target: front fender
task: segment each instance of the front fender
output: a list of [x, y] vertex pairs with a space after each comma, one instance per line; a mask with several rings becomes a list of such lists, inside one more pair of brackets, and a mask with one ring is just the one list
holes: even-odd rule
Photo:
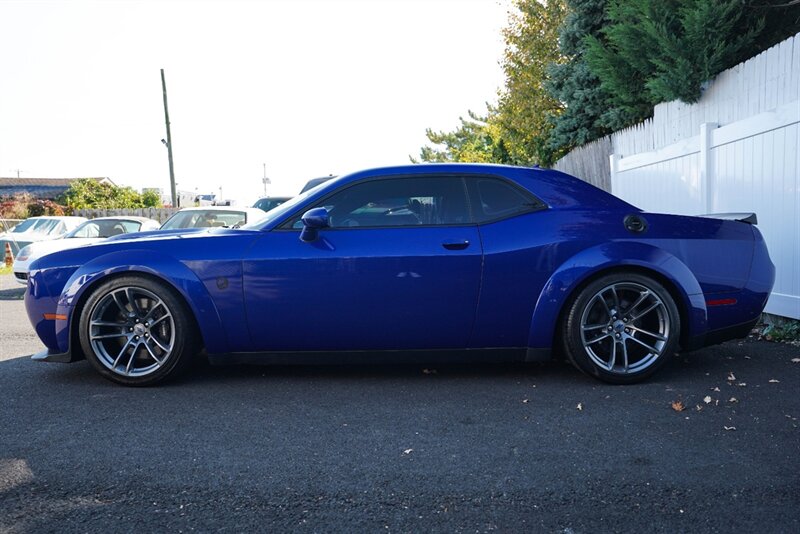
[[[78, 268], [67, 281], [58, 299], [58, 314], [67, 318], [56, 320], [56, 336], [59, 349], [65, 352], [69, 351], [70, 333], [72, 321], [79, 319], [72, 316], [76, 305], [83, 298], [87, 291], [111, 275], [120, 274], [143, 273], [159, 279], [172, 287], [180, 293], [190, 308], [197, 322], [204, 345], [211, 352], [225, 352], [228, 348], [219, 313], [205, 286], [187, 266], [174, 258], [160, 254], [156, 255], [150, 250], [125, 249], [127, 250], [112, 252], [95, 258]], [[147, 258], [148, 266], [140, 263], [142, 258]]]
[[654, 272], [669, 281], [678, 294], [678, 309], [687, 314], [685, 324], [688, 331], [683, 333], [693, 337], [707, 332], [707, 310], [702, 290], [696, 278], [688, 267], [675, 256], [657, 247], [644, 243], [624, 241], [612, 241], [586, 249], [568, 259], [556, 270], [543, 287], [534, 311], [529, 332], [528, 348], [547, 348], [552, 347], [559, 318], [564, 306], [568, 305], [570, 297], [578, 286], [591, 277], [615, 268], [634, 267]]

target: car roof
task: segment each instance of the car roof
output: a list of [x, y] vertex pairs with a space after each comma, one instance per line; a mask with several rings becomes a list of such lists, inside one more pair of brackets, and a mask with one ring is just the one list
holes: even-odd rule
[[158, 221], [150, 218], [137, 216], [108, 216], [104, 217], [95, 217], [89, 221], [104, 220], [120, 220], [140, 222], [145, 222], [152, 221], [157, 223]]
[[325, 182], [317, 188], [310, 199], [317, 199], [344, 185], [375, 177], [411, 177], [425, 175], [437, 176], [458, 175], [495, 175], [510, 179], [529, 190], [551, 208], [588, 207], [592, 209], [623, 209], [640, 210], [610, 193], [571, 175], [552, 169], [495, 164], [477, 163], [425, 163], [365, 169], [342, 175]]
[[78, 219], [85, 220], [85, 217], [77, 216], [36, 216], [30, 217], [25, 220], [36, 219], [46, 219], [63, 220], [67, 219], [69, 220]]
[[242, 212], [250, 210], [254, 208], [248, 207], [226, 206], [202, 206], [198, 207], [188, 207], [179, 209], [180, 212], [187, 211], [242, 211]]

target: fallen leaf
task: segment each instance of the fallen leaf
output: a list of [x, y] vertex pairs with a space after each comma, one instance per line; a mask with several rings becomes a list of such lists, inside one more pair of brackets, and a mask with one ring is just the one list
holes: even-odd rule
[[410, 454], [413, 450], [413, 448], [408, 448], [410, 449], [405, 449], [403, 452], [404, 455], [406, 455]]
[[707, 396], [703, 399], [706, 404], [710, 404], [712, 400], [713, 399], [709, 396]]
[[527, 399], [523, 399], [522, 402], [523, 403], [528, 403], [529, 401], [529, 399], [525, 398]]
[[697, 404], [696, 407], [697, 412], [702, 411], [703, 407], [701, 405]]
[[582, 411], [583, 409], [582, 403], [578, 403], [576, 407], [578, 409], [576, 410]]
[[738, 401], [735, 397], [731, 397], [728, 402], [731, 403], [737, 403]]
[[728, 381], [735, 381], [736, 379], [735, 375], [731, 372], [729, 370], [729, 374], [727, 378]]
[[771, 379], [770, 378], [769, 383], [779, 383], [779, 380], [775, 379]]
[[711, 390], [716, 392], [720, 392], [720, 389], [717, 387], [712, 388]]
[[737, 384], [737, 386], [742, 387], [746, 387], [747, 384], [745, 382], [741, 382]]
[[673, 401], [671, 404], [672, 409], [678, 412], [685, 410], [685, 407], [682, 401], [678, 400], [677, 401]]
[[725, 426], [723, 426], [724, 430], [729, 431], [735, 431], [736, 429], [736, 427], [732, 426], [731, 427]]
[[793, 363], [800, 363], [800, 358], [794, 358], [790, 361]]

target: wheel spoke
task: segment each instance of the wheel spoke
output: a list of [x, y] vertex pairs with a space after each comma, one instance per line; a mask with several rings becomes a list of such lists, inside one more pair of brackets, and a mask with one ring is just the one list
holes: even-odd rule
[[162, 364], [162, 360], [159, 360], [159, 359], [149, 345], [148, 341], [145, 341], [143, 344], [147, 351], [159, 366], [160, 365]]
[[613, 368], [616, 362], [617, 341], [613, 341], [612, 344], [611, 357], [607, 365], [607, 370], [611, 371]]
[[583, 331], [588, 331], [600, 329], [605, 328], [609, 325], [605, 324], [597, 324], [595, 325], [584, 325], [581, 327]]
[[125, 328], [126, 324], [118, 322], [100, 321], [91, 321], [90, 326], [106, 327], [110, 327]]
[[132, 369], [134, 369], [133, 366], [133, 362], [135, 361], [137, 352], [139, 347], [139, 343], [138, 343], [133, 346], [130, 357], [126, 366], [125, 373], [129, 375], [130, 375]]
[[125, 332], [121, 332], [119, 333], [114, 334], [92, 335], [90, 340], [107, 339], [125, 337], [129, 334], [123, 333]]
[[119, 363], [122, 357], [132, 342], [132, 338], [128, 339], [126, 343], [125, 343], [115, 359], [112, 365], [112, 369], [115, 369]]
[[642, 312], [630, 317], [630, 321], [635, 321], [642, 317], [646, 315], [660, 306], [661, 306], [661, 302], [657, 300], [649, 306]]
[[[596, 294], [593, 300], [595, 300], [599, 299], [602, 304], [609, 319], [612, 317], [611, 311], [603, 296], [601, 291], [601, 293]], [[590, 306], [591, 308], [591, 303]]]
[[639, 298], [632, 305], [627, 308], [626, 312], [630, 314], [631, 313], [650, 296], [651, 292], [649, 290], [645, 290], [640, 293]]
[[660, 351], [654, 347], [653, 347], [634, 337], [627, 338], [641, 345], [646, 348], [654, 354], [659, 355]]
[[628, 373], [629, 361], [627, 347], [626, 343], [627, 339], [623, 339], [621, 343], [623, 351], [624, 364], [623, 368], [624, 372]]
[[150, 339], [151, 340], [164, 352], [168, 354], [170, 352], [171, 348], [172, 347], [169, 348], [165, 347], [157, 338], [157, 337], [151, 334]]
[[650, 332], [636, 326], [630, 325], [629, 328], [635, 331], [640, 333], [651, 337], [656, 339], [660, 341], [667, 341], [666, 337], [658, 333]]
[[616, 313], [619, 313], [621, 308], [618, 294], [616, 290], [616, 285], [612, 285], [610, 288], [612, 293], [615, 306], [615, 309]]
[[121, 301], [119, 295], [119, 291], [114, 291], [112, 294], [113, 299], [115, 303], [119, 309], [122, 314], [127, 316], [129, 310], [128, 310], [126, 305]]
[[171, 316], [171, 314], [167, 313], [166, 314], [160, 317], [151, 323], [150, 327], [151, 329], [157, 324], [164, 320], [164, 319], [172, 317]]
[[159, 300], [159, 301], [148, 310], [143, 320], [145, 322], [151, 319], [152, 316], [156, 309], [157, 309], [163, 305], [163, 302]]
[[132, 312], [138, 317], [141, 317], [142, 313], [141, 310], [136, 302], [135, 297], [133, 293], [132, 288], [126, 288], [125, 293], [131, 307]]
[[611, 336], [612, 335], [607, 333], [594, 339], [590, 341], [585, 343], [585, 347], [591, 345]]

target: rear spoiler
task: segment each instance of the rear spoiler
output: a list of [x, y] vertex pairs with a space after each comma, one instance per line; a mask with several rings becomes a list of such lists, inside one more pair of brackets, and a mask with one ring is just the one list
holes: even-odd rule
[[746, 223], [754, 225], [758, 223], [757, 219], [757, 215], [754, 213], [720, 213], [718, 214], [709, 214], [699, 215], [699, 217], [720, 219], [725, 220], [732, 220]]

